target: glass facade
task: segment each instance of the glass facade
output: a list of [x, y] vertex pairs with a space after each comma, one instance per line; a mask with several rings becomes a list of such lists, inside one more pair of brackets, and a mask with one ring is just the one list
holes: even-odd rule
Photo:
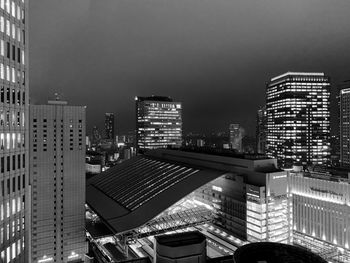
[[289, 72], [272, 79], [267, 86], [266, 104], [267, 116], [267, 147], [266, 152], [268, 156], [276, 158], [281, 166], [287, 168], [292, 167], [293, 164], [304, 165], [314, 164], [321, 165], [328, 165], [330, 160], [330, 89], [329, 78], [322, 73], [301, 73]]
[[182, 106], [180, 102], [173, 102], [172, 99], [165, 97], [136, 97], [136, 123], [137, 131], [136, 129], [137, 149], [142, 150], [161, 148], [165, 148], [168, 146], [180, 147], [182, 143]]
[[0, 262], [27, 262], [28, 248], [26, 237], [28, 229], [26, 226], [30, 224], [27, 207], [30, 199], [28, 185], [28, 147], [27, 143], [28, 133], [27, 119], [28, 115], [28, 95], [27, 54], [27, 25], [25, 16], [28, 10], [27, 1], [21, 0], [0, 0], [0, 103]]

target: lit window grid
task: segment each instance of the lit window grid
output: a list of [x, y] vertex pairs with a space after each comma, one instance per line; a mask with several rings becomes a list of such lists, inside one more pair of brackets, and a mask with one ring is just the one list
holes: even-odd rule
[[[307, 156], [297, 159], [303, 159], [312, 160], [318, 164], [322, 164], [328, 161], [328, 158], [323, 158], [324, 155], [329, 156], [328, 151], [320, 150], [329, 148], [329, 144], [327, 141], [329, 137], [329, 84], [327, 78], [311, 78], [320, 81], [324, 81], [324, 83], [304, 83], [288, 82], [289, 78], [285, 81], [279, 80], [278, 85], [270, 84], [267, 89], [267, 112], [268, 116], [267, 125], [268, 132], [267, 139], [267, 154], [272, 157], [279, 155], [282, 159], [282, 164], [286, 157], [291, 158], [288, 154], [288, 150], [285, 151], [286, 146], [283, 145], [283, 141], [290, 140], [297, 140], [295, 133], [300, 133], [300, 140], [305, 132], [305, 127], [309, 126], [308, 122], [312, 122], [313, 130], [318, 130], [317, 134], [322, 140], [324, 144], [317, 143], [319, 148], [311, 147], [314, 151]], [[306, 112], [301, 112], [311, 105], [311, 109], [308, 115], [312, 120], [307, 119]], [[295, 95], [292, 97], [287, 97], [291, 94]], [[275, 140], [271, 135], [275, 134]], [[299, 91], [302, 95], [298, 96]], [[292, 131], [288, 131], [289, 127]], [[310, 146], [310, 142], [308, 142], [308, 146]], [[295, 131], [293, 136], [293, 129]], [[310, 141], [310, 138], [306, 139]], [[275, 148], [280, 148], [279, 150]]]
[[157, 103], [153, 102], [144, 101], [138, 102], [137, 113], [137, 143], [139, 148], [146, 149], [165, 148], [169, 145], [176, 146], [181, 146], [182, 142], [182, 115], [181, 117], [182, 110], [176, 106], [179, 102], [161, 102]]
[[[24, 251], [24, 229], [25, 223], [24, 204], [17, 203], [17, 210], [15, 199], [21, 200], [24, 197], [27, 178], [27, 168], [22, 166], [18, 168], [19, 159], [13, 157], [17, 155], [23, 163], [27, 163], [25, 139], [27, 135], [27, 103], [28, 99], [26, 95], [27, 89], [25, 71], [26, 71], [25, 62], [27, 58], [25, 43], [25, 36], [23, 32], [27, 28], [24, 24], [24, 14], [27, 9], [27, 4], [22, 1], [18, 1], [0, 0], [0, 57], [3, 57], [0, 67], [1, 101], [0, 104], [0, 130], [1, 144], [4, 146], [0, 150], [0, 155], [7, 163], [7, 155], [9, 159], [10, 172], [1, 173], [0, 177], [3, 182], [9, 181], [11, 191], [16, 190], [10, 196], [5, 190], [5, 195], [0, 195], [0, 203], [5, 204], [7, 208], [3, 211], [3, 207], [0, 208], [0, 261], [8, 262], [14, 260], [18, 262], [25, 262]], [[9, 60], [6, 56], [8, 42], [12, 53], [13, 46], [16, 53], [16, 58], [20, 58], [20, 63], [13, 60], [11, 54]], [[14, 182], [19, 185], [17, 181], [18, 177], [22, 183], [20, 188], [17, 187], [13, 188]], [[5, 217], [7, 223], [4, 222], [4, 214], [8, 214]], [[6, 212], [11, 210], [11, 216]], [[12, 94], [16, 94], [14, 100]], [[6, 98], [8, 93], [9, 99]]]

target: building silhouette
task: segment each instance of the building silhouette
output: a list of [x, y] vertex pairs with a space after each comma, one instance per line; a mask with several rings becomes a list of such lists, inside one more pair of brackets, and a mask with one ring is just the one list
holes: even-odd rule
[[266, 92], [267, 130], [267, 137], [266, 152], [268, 156], [277, 158], [280, 165], [285, 168], [291, 167], [295, 164], [302, 165], [328, 165], [330, 161], [330, 89], [329, 78], [323, 73], [288, 72], [271, 79], [267, 86]]
[[68, 106], [66, 101], [49, 101], [48, 105], [30, 105], [30, 174], [32, 190], [31, 206], [31, 215], [32, 219], [30, 240], [32, 249], [30, 259], [34, 262], [83, 262], [87, 249], [87, 244], [85, 240], [85, 142], [85, 106]]
[[244, 129], [238, 124], [230, 124], [229, 129], [229, 140], [230, 148], [235, 150], [239, 152], [242, 152], [242, 140], [244, 136]]
[[113, 113], [105, 113], [105, 139], [112, 140], [114, 141], [115, 139], [115, 118]]
[[340, 164], [344, 167], [350, 167], [350, 81], [346, 81], [342, 86], [342, 89], [340, 90], [339, 99], [339, 128], [340, 134], [339, 138], [340, 152]]
[[257, 153], [261, 154], [265, 154], [266, 150], [266, 142], [267, 124], [267, 120], [266, 107], [264, 106], [257, 111], [257, 120], [256, 133]]
[[0, 106], [0, 225], [0, 262], [27, 262], [28, 250], [28, 241], [30, 221], [29, 212], [28, 208], [30, 199], [28, 181], [28, 76], [28, 25], [27, 21], [28, 1], [12, 0], [14, 1], [1, 1], [0, 10], [0, 79], [1, 83]]
[[169, 146], [180, 147], [182, 143], [182, 107], [181, 102], [174, 102], [171, 98], [167, 97], [152, 96], [150, 97], [135, 97], [136, 105], [136, 146], [138, 150], [144, 150], [160, 148], [165, 148]]

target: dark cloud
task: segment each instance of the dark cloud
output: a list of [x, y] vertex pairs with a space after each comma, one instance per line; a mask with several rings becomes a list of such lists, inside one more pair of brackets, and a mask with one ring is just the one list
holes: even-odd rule
[[348, 17], [350, 10], [350, 1], [302, 0], [104, 0], [30, 0], [30, 85], [32, 102], [43, 102], [55, 92], [60, 92], [72, 104], [88, 105], [88, 127], [103, 123], [103, 112], [115, 112], [119, 132], [134, 130], [134, 96], [155, 94], [170, 96], [184, 103], [184, 127], [186, 131], [207, 131], [227, 129], [230, 122], [241, 122], [249, 133], [254, 133], [256, 109], [265, 102], [265, 83], [270, 77], [289, 70], [299, 71], [325, 71], [336, 82], [350, 77], [350, 25]]

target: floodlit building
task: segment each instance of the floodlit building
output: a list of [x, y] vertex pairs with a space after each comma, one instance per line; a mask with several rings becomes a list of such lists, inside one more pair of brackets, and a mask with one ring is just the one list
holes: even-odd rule
[[28, 86], [28, 1], [15, 0], [11, 1], [1, 1], [0, 10], [0, 80], [1, 84], [0, 101], [0, 262], [28, 262], [27, 260], [30, 246], [27, 237], [30, 237], [30, 188], [28, 182], [28, 95], [29, 91]]
[[167, 97], [152, 96], [150, 97], [135, 97], [136, 105], [136, 145], [138, 150], [144, 150], [160, 148], [166, 148], [167, 146], [180, 147], [182, 143], [182, 107], [181, 102], [174, 102], [171, 98]]
[[271, 79], [267, 86], [266, 93], [267, 130], [266, 154], [271, 157], [276, 158], [281, 166], [285, 168], [291, 168], [294, 164], [303, 165], [328, 165], [330, 162], [330, 87], [329, 78], [322, 73], [288, 72]]
[[292, 196], [293, 210], [293, 243], [303, 246], [332, 261], [337, 258], [342, 262], [350, 262], [350, 252], [349, 248], [350, 236], [350, 185], [347, 173], [342, 177], [333, 175], [329, 173], [312, 171], [291, 172], [290, 183], [290, 192]]
[[67, 102], [54, 100], [47, 105], [30, 105], [30, 174], [32, 190], [32, 196], [31, 201], [32, 205], [31, 241], [32, 248], [30, 259], [34, 262], [82, 262], [87, 252], [87, 244], [85, 240], [85, 125], [85, 107], [79, 106], [68, 106]]

